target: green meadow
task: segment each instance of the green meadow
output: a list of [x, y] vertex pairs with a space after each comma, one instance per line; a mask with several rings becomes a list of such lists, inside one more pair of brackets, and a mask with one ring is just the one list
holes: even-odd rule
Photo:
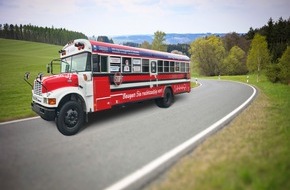
[[23, 80], [25, 72], [31, 72], [31, 77], [29, 81], [32, 82], [39, 72], [46, 73], [46, 65], [53, 59], [59, 57], [58, 50], [60, 50], [62, 46], [58, 46], [41, 43], [37, 43], [24, 41], [14, 40], [0, 39], [0, 98], [1, 102], [0, 106], [0, 121], [5, 121], [22, 118], [33, 116], [36, 116], [31, 110], [30, 104], [31, 102], [31, 87]]

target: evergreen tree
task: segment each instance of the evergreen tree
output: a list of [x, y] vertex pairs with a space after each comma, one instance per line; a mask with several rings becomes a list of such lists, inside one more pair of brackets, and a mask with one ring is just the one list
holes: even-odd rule
[[270, 52], [272, 60], [272, 62], [277, 63], [279, 58], [281, 58], [282, 55], [285, 50], [290, 43], [290, 16], [287, 21], [286, 19], [285, 21], [281, 16], [278, 21], [274, 22], [272, 18], [269, 19], [268, 24], [258, 29], [257, 29], [250, 28], [249, 32], [246, 34], [247, 39], [251, 40], [254, 38], [255, 34], [259, 33], [264, 36], [266, 36], [266, 39], [268, 44], [268, 48]]
[[125, 42], [127, 43], [123, 43], [123, 45], [133, 47], [140, 47], [140, 44], [132, 42]]
[[247, 34], [246, 35], [246, 39], [251, 40], [254, 38], [255, 34], [255, 33], [258, 31], [254, 30], [251, 26]]
[[191, 56], [189, 55], [189, 51], [190, 45], [188, 44], [168, 44], [167, 48], [167, 52], [171, 52], [175, 50], [176, 50], [183, 53], [184, 54], [188, 56]]
[[59, 28], [61, 29], [54, 28], [52, 25], [52, 28], [33, 26], [31, 24], [27, 25], [24, 25], [20, 24], [20, 26], [11, 24], [10, 25], [6, 23], [6, 24], [0, 26], [0, 37], [3, 38], [21, 40], [40, 42], [54, 44], [59, 45], [63, 45], [67, 43], [69, 41], [80, 38], [84, 38], [87, 39], [87, 38], [84, 34], [77, 32], [69, 31], [65, 29]]
[[97, 41], [103, 42], [110, 43], [110, 41], [108, 37], [106, 36], [98, 36]]

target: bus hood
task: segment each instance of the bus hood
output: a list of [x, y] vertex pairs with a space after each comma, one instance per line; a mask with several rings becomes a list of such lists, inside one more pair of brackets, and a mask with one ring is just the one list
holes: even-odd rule
[[43, 77], [42, 82], [41, 80], [43, 88], [42, 89], [42, 93], [46, 93], [60, 88], [69, 87], [76, 87], [79, 85], [78, 82], [78, 76], [75, 74], [69, 73], [65, 73], [67, 74], [62, 74], [50, 76]]

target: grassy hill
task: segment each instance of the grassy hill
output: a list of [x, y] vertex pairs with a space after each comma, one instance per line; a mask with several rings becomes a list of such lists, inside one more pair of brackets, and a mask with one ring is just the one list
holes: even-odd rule
[[32, 81], [37, 75], [40, 72], [46, 73], [46, 64], [50, 62], [54, 58], [58, 58], [59, 56], [58, 52], [61, 48], [61, 46], [50, 45], [48, 44], [14, 40], [0, 39], [0, 98], [1, 102], [0, 107], [0, 121], [5, 121], [17, 118], [22, 118], [35, 115], [31, 110], [30, 106], [31, 98], [31, 88], [23, 79], [24, 73], [28, 71], [31, 72], [31, 77], [30, 81]]

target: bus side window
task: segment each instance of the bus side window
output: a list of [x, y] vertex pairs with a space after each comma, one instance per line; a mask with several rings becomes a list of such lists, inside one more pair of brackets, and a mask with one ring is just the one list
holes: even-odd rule
[[176, 62], [176, 66], [175, 70], [176, 72], [180, 72], [180, 63], [178, 62]]
[[141, 59], [135, 58], [133, 58], [132, 64], [133, 64], [132, 68], [132, 72], [138, 73], [141, 72]]
[[95, 54], [92, 55], [93, 67], [93, 72], [100, 72], [100, 68], [99, 64], [100, 56]]
[[122, 58], [122, 71], [125, 72], [131, 72], [131, 58]]
[[144, 73], [148, 73], [149, 71], [149, 60], [147, 59], [142, 59], [142, 72]]
[[158, 71], [159, 73], [163, 72], [163, 61], [162, 60], [158, 60]]
[[175, 72], [174, 69], [174, 62], [171, 61], [170, 64], [170, 71], [168, 72]]
[[189, 67], [189, 63], [185, 63], [185, 72], [189, 73], [190, 69]]
[[181, 62], [181, 72], [185, 72], [185, 62]]
[[121, 72], [121, 57], [119, 57], [111, 56], [110, 59], [110, 72], [112, 73]]
[[87, 57], [87, 61], [85, 71], [91, 71], [92, 66], [91, 59], [92, 57], [90, 53], [88, 53]]
[[101, 62], [101, 67], [100, 68], [101, 72], [108, 72], [108, 56], [101, 56], [101, 60], [100, 64]]
[[169, 72], [169, 62], [168, 61], [164, 61], [164, 72]]

